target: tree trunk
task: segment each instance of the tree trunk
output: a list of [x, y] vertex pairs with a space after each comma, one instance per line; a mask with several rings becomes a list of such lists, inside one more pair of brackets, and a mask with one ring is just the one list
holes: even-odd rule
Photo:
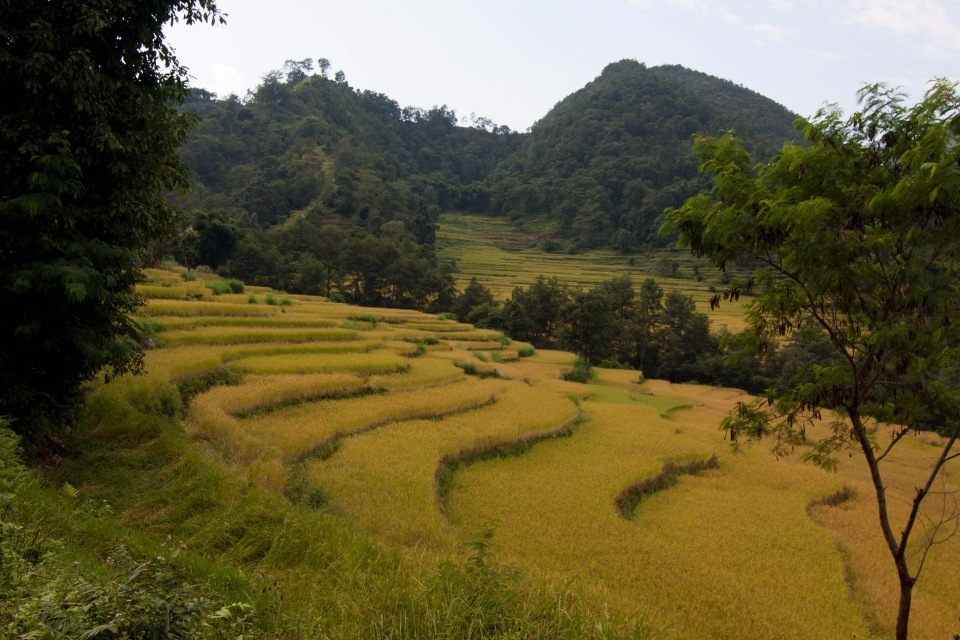
[[912, 590], [915, 580], [901, 576], [900, 583], [900, 596], [896, 627], [896, 640], [907, 640], [908, 636], [908, 627], [912, 596]]

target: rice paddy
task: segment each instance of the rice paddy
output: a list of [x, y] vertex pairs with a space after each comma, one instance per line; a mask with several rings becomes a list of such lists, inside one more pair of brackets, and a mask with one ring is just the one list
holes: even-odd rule
[[[462, 290], [473, 277], [491, 289], [497, 298], [507, 299], [515, 287], [529, 287], [540, 274], [548, 277], [557, 276], [561, 282], [589, 289], [603, 281], [628, 274], [637, 285], [647, 278], [655, 278], [666, 291], [678, 291], [693, 298], [699, 312], [708, 314], [716, 331], [725, 327], [735, 331], [744, 328], [743, 313], [746, 299], [736, 302], [726, 302], [711, 312], [708, 301], [715, 291], [723, 289], [721, 274], [712, 270], [708, 264], [676, 249], [664, 249], [638, 255], [624, 255], [609, 249], [584, 250], [573, 254], [545, 252], [537, 246], [542, 237], [542, 231], [536, 230], [536, 221], [516, 224], [506, 217], [455, 212], [441, 214], [437, 238], [439, 253], [443, 258], [454, 262], [459, 270], [456, 274], [458, 287]], [[676, 263], [677, 271], [668, 278], [660, 274], [660, 261]]]
[[[160, 330], [146, 361], [145, 397], [163, 380], [188, 380], [219, 369], [231, 372], [240, 382], [207, 390], [193, 397], [185, 411], [185, 431], [210, 455], [241, 470], [249, 484], [295, 499], [310, 496], [299, 508], [325, 510], [416, 562], [444, 559], [493, 523], [493, 549], [499, 557], [552, 584], [568, 582], [599, 609], [645, 614], [671, 638], [887, 638], [895, 618], [896, 579], [878, 530], [870, 480], [856, 454], [831, 474], [791, 457], [776, 459], [761, 445], [734, 456], [717, 425], [742, 393], [738, 390], [642, 381], [636, 371], [599, 369], [589, 385], [559, 379], [574, 359], [570, 353], [542, 350], [520, 359], [522, 345], [493, 332], [416, 312], [359, 308], [296, 295], [288, 307], [246, 304], [207, 289], [198, 300], [172, 299], [165, 290], [194, 284], [168, 272], [151, 271], [146, 313]], [[933, 547], [914, 593], [913, 636], [948, 639], [960, 631], [960, 535]], [[890, 492], [906, 499], [940, 439], [928, 434], [904, 443], [890, 461]], [[645, 492], [627, 518], [617, 509], [617, 495], [675, 465], [717, 456], [717, 466], [681, 476], [663, 490]], [[960, 471], [954, 466], [945, 477], [944, 494], [960, 489]], [[843, 499], [823, 500], [844, 488]]]

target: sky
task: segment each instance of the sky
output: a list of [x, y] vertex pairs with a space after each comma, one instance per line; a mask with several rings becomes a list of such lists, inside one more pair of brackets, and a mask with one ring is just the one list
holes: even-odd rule
[[913, 101], [920, 99], [933, 77], [960, 80], [960, 1], [950, 0], [560, 0], [216, 0], [227, 21], [223, 26], [177, 24], [167, 29], [167, 39], [192, 77], [191, 84], [225, 96], [233, 92], [242, 98], [269, 71], [281, 68], [286, 60], [327, 58], [331, 63], [330, 74], [342, 70], [352, 88], [383, 93], [404, 106], [427, 108], [444, 104], [463, 118], [475, 114], [522, 132], [530, 127], [559, 101], [597, 77], [608, 63], [631, 58], [648, 65], [677, 64], [732, 81], [769, 97], [799, 115], [810, 117], [828, 103], [837, 103], [847, 114], [856, 108], [856, 91], [866, 83], [884, 82], [902, 88]]

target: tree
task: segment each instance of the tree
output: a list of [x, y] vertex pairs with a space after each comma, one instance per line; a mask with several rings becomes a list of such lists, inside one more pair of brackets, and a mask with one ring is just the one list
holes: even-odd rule
[[186, 73], [164, 41], [163, 26], [182, 20], [188, 23], [222, 21], [213, 0], [106, 0], [97, 3], [64, 0], [52, 3], [3, 2], [0, 6], [0, 171], [0, 306], [0, 414], [11, 415], [20, 433], [37, 433], [43, 426], [62, 419], [84, 382], [103, 370], [112, 376], [140, 367], [139, 331], [130, 316], [142, 303], [134, 290], [144, 252], [150, 240], [167, 236], [176, 228], [176, 214], [163, 192], [187, 187], [188, 175], [176, 152], [196, 118], [176, 110], [187, 94]]
[[656, 356], [656, 350], [651, 350], [651, 346], [655, 346], [656, 327], [662, 311], [663, 289], [654, 279], [648, 278], [642, 283], [633, 315], [634, 357], [634, 362], [636, 366], [642, 373], [649, 374], [646, 367], [652, 364], [651, 369], [656, 369], [656, 357], [652, 363], [647, 358], [649, 352]]
[[[712, 194], [690, 198], [682, 208], [669, 211], [665, 231], [680, 231], [680, 242], [721, 268], [744, 257], [760, 265], [752, 279], [757, 296], [748, 303], [748, 329], [740, 339], [754, 353], [777, 337], [811, 325], [829, 341], [835, 360], [820, 363], [801, 385], [765, 393], [753, 403], [739, 403], [722, 425], [734, 440], [773, 437], [777, 454], [804, 439], [812, 422], [831, 414], [827, 435], [815, 441], [805, 457], [829, 469], [836, 464], [836, 454], [849, 448], [859, 451], [868, 468], [874, 487], [881, 531], [899, 576], [899, 595], [896, 638], [907, 638], [913, 587], [933, 546], [957, 531], [956, 493], [934, 490], [946, 467], [960, 456], [955, 450], [960, 429], [960, 393], [942, 374], [956, 366], [960, 338], [958, 277], [960, 273], [960, 99], [955, 84], [938, 79], [919, 104], [907, 108], [904, 95], [883, 85], [865, 86], [858, 95], [860, 110], [845, 120], [837, 107], [821, 110], [811, 122], [798, 121], [808, 144], [785, 146], [773, 161], [752, 170], [749, 156], [731, 135], [697, 140], [704, 169], [716, 177]], [[932, 453], [926, 477], [907, 496], [898, 496], [885, 480], [890, 454], [901, 440], [934, 420], [946, 436], [942, 447]], [[898, 518], [888, 509], [892, 500], [901, 500], [909, 506], [906, 517]], [[726, 294], [736, 295], [743, 284], [734, 280]]]
[[[658, 325], [654, 335], [657, 348], [657, 365], [655, 373], [656, 377], [664, 377], [672, 382], [681, 382], [696, 379], [701, 371], [702, 360], [717, 352], [717, 342], [710, 333], [709, 320], [706, 315], [696, 312], [693, 298], [673, 290], [664, 299], [664, 303], [658, 318]], [[711, 382], [712, 380], [699, 379], [703, 382]]]
[[[317, 65], [320, 69], [322, 78], [327, 78], [327, 73], [331, 66], [331, 62], [326, 58], [317, 58]], [[337, 82], [341, 82], [343, 80], [338, 78]], [[342, 76], [342, 72], [337, 72], [340, 73]], [[307, 62], [306, 60], [302, 62]], [[311, 67], [312, 70], [312, 64]]]
[[560, 325], [558, 329], [558, 336], [565, 346], [580, 355], [587, 363], [598, 364], [611, 355], [617, 328], [611, 299], [601, 291], [575, 291], [567, 301], [560, 307]]

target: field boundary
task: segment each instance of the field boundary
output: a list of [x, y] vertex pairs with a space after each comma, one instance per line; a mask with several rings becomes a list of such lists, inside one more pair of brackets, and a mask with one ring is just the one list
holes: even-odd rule
[[483, 445], [446, 455], [442, 458], [435, 473], [435, 491], [437, 505], [442, 514], [446, 513], [447, 501], [455, 473], [461, 468], [486, 460], [503, 457], [516, 457], [526, 452], [539, 442], [571, 436], [578, 425], [585, 421], [584, 413], [579, 411], [576, 416], [554, 429], [535, 433], [512, 440]]
[[706, 470], [719, 468], [719, 460], [717, 454], [713, 454], [710, 458], [701, 461], [696, 460], [685, 463], [666, 463], [658, 474], [631, 485], [622, 490], [614, 500], [618, 513], [625, 519], [630, 520], [634, 518], [637, 506], [646, 497], [674, 486], [682, 475], [696, 475]]

